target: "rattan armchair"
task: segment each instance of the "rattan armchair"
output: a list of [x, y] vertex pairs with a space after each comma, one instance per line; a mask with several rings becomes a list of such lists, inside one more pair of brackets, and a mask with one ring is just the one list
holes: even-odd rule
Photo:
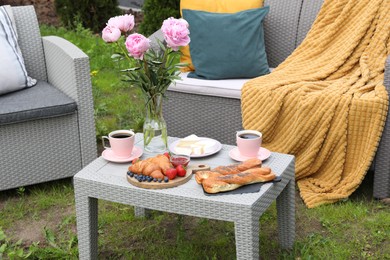
[[[39, 183], [60, 179], [72, 176], [94, 159], [97, 155], [92, 91], [88, 56], [74, 45], [64, 39], [52, 36], [48, 37], [41, 37], [35, 11], [33, 6], [12, 7], [12, 9], [18, 35], [18, 40], [29, 76], [33, 77], [43, 84], [55, 88], [75, 102], [75, 111], [61, 114], [54, 114], [43, 116], [28, 117], [30, 111], [22, 111], [26, 117], [15, 121], [0, 122], [0, 141], [1, 145], [0, 156], [0, 190], [4, 190]], [[26, 105], [22, 97], [17, 97], [27, 90], [22, 90], [13, 93], [0, 96], [0, 110], [7, 111], [6, 105], [12, 105], [14, 109]], [[28, 91], [38, 91], [39, 87], [35, 86]], [[43, 101], [47, 98], [44, 91], [41, 95]], [[19, 102], [2, 102], [2, 100], [16, 100]], [[31, 103], [39, 103], [40, 97]]]

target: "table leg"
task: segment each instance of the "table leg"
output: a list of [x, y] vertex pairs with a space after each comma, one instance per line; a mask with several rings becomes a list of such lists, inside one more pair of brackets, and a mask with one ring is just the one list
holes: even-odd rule
[[260, 229], [259, 221], [259, 217], [253, 216], [247, 218], [243, 216], [242, 220], [235, 222], [235, 229], [236, 251], [237, 259], [259, 259], [259, 227]]
[[282, 248], [292, 248], [294, 243], [295, 235], [295, 181], [291, 180], [286, 186], [277, 199], [277, 208], [278, 228], [278, 232], [279, 236], [280, 244]]
[[134, 215], [137, 217], [149, 217], [150, 215], [150, 210], [145, 208], [135, 206], [134, 209]]
[[98, 203], [97, 199], [84, 196], [77, 196], [77, 193], [75, 198], [76, 204], [77, 229], [78, 241], [79, 255], [79, 259], [97, 259], [98, 253]]

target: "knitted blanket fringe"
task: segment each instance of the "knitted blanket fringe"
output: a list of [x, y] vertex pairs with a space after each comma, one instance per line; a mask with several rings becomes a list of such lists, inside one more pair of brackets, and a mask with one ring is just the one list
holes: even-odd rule
[[245, 129], [255, 129], [263, 132], [263, 145], [272, 151], [296, 155], [296, 178], [301, 197], [309, 208], [328, 203], [332, 203], [348, 197], [361, 183], [372, 162], [383, 131], [388, 109], [388, 95], [383, 83], [386, 57], [390, 54], [390, 0], [326, 0], [323, 5], [310, 31], [302, 43], [289, 57], [270, 74], [250, 80], [243, 86], [241, 99], [242, 105], [243, 124]]

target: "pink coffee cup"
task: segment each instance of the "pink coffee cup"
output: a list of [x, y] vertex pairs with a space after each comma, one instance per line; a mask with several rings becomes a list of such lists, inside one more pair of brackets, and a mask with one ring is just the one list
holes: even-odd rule
[[[127, 158], [131, 156], [134, 146], [135, 133], [131, 130], [115, 130], [117, 131], [110, 132], [108, 136], [102, 136], [102, 142], [105, 149], [111, 149], [115, 156], [119, 157], [120, 158]], [[107, 142], [108, 140], [108, 144], [107, 146]]]
[[254, 130], [241, 130], [243, 131], [238, 131], [236, 134], [236, 141], [238, 149], [241, 155], [248, 157], [257, 157], [260, 148], [262, 143], [262, 133], [258, 131]]

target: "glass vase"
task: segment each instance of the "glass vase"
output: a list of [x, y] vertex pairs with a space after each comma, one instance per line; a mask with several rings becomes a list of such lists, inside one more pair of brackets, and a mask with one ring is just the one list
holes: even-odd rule
[[146, 101], [146, 111], [145, 120], [143, 126], [144, 144], [144, 148], [147, 152], [158, 153], [162, 153], [167, 151], [167, 128], [166, 123], [163, 117], [162, 108], [162, 104], [163, 98], [161, 94], [157, 94], [152, 97]]

